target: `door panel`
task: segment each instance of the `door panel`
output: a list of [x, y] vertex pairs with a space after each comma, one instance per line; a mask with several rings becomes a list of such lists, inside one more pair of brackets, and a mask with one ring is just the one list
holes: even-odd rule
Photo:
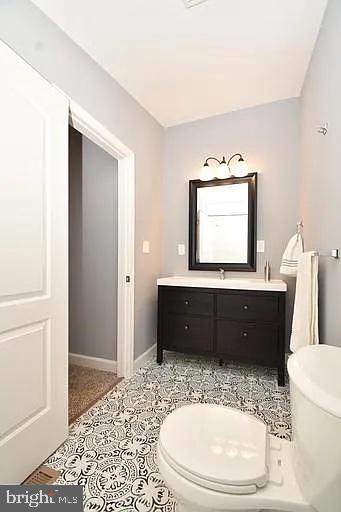
[[[1, 239], [1, 262], [2, 268], [12, 269], [16, 272], [3, 273], [0, 283], [0, 300], [15, 299], [17, 295], [31, 295], [43, 291], [44, 282], [46, 239], [46, 227], [44, 223], [46, 216], [46, 171], [45, 154], [44, 147], [46, 143], [45, 139], [46, 125], [43, 113], [25, 98], [19, 95], [17, 91], [12, 90], [10, 84], [2, 84], [0, 101], [1, 109], [1, 117], [6, 120], [5, 144], [1, 147], [1, 168], [0, 179], [1, 211], [6, 214], [0, 219]], [[8, 123], [9, 118], [13, 121]]]
[[2, 145], [0, 153], [0, 415], [0, 483], [19, 483], [38, 466], [62, 443], [67, 434], [67, 367], [68, 345], [67, 332], [68, 282], [67, 268], [68, 262], [67, 246], [68, 232], [68, 101], [65, 97], [6, 46], [0, 42], [0, 59], [3, 70], [0, 85], [0, 134]]
[[[48, 393], [46, 377], [46, 366], [47, 346], [48, 342], [46, 325], [44, 321], [24, 328], [10, 331], [0, 336], [0, 353], [2, 369], [4, 373], [3, 378], [7, 385], [7, 394], [0, 394], [0, 411], [6, 410], [1, 426], [0, 436], [10, 435], [21, 424], [47, 407], [47, 399]], [[15, 370], [13, 373], [13, 360], [16, 361]], [[20, 354], [20, 360], [16, 357]]]

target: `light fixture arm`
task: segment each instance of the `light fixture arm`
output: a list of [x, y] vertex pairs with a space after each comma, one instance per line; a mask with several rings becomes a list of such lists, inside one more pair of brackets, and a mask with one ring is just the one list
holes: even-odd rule
[[208, 162], [209, 160], [213, 160], [217, 162], [218, 164], [225, 163], [225, 158], [224, 156], [222, 161], [221, 161], [215, 157], [208, 157], [205, 161], [204, 165], [209, 165]]
[[[201, 171], [201, 181], [208, 181], [214, 179], [214, 175], [216, 179], [224, 179], [228, 178], [232, 176], [239, 177], [245, 177], [248, 173], [247, 166], [241, 153], [235, 153], [226, 161], [225, 156], [222, 157], [222, 160], [212, 156], [206, 158]], [[231, 161], [237, 157], [238, 161], [232, 172], [231, 173], [230, 165]], [[214, 172], [210, 167], [209, 161], [215, 161], [216, 163]]]
[[243, 158], [241, 154], [239, 153], [234, 153], [229, 159], [227, 163], [224, 155], [221, 161], [217, 158], [215, 157], [208, 157], [205, 161], [204, 165], [210, 165], [207, 163], [211, 160], [213, 160], [219, 164], [227, 164], [228, 167], [233, 158], [238, 157], [239, 157], [239, 160], [243, 160]]
[[243, 158], [241, 154], [240, 153], [236, 153], [232, 155], [229, 159], [227, 163], [228, 168], [229, 166], [229, 165], [233, 158], [237, 157], [238, 155], [239, 159], [239, 160], [243, 160]]

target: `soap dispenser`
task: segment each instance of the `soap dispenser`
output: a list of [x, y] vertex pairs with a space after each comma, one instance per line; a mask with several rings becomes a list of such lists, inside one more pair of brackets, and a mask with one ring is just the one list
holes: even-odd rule
[[268, 260], [267, 259], [265, 264], [264, 271], [264, 278], [265, 282], [269, 282], [270, 280], [270, 264]]

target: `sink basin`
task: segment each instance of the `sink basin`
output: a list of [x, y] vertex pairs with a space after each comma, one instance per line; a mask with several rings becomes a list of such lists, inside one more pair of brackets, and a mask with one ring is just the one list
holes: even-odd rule
[[262, 279], [252, 278], [227, 278], [223, 280], [218, 277], [203, 277], [181, 276], [173, 276], [171, 277], [159, 278], [157, 281], [157, 285], [162, 286], [176, 286], [189, 287], [208, 288], [231, 289], [249, 290], [270, 291], [287, 291], [287, 286], [285, 282], [281, 280], [272, 280], [267, 282]]

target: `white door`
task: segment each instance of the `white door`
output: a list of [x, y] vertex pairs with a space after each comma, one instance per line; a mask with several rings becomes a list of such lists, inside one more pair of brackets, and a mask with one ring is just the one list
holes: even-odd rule
[[0, 91], [0, 483], [21, 483], [67, 436], [67, 363], [68, 251], [68, 103], [65, 97], [6, 46], [0, 42], [0, 64], [1, 68]]

